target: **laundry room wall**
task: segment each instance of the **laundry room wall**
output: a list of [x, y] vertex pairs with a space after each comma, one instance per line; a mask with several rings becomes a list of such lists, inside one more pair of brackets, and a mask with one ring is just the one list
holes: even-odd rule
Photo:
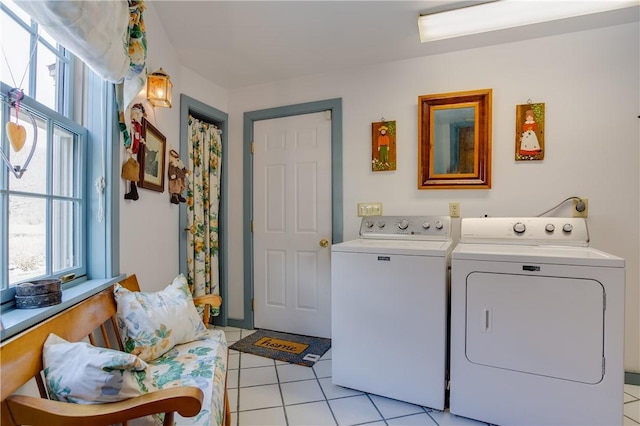
[[[640, 26], [635, 23], [394, 62], [229, 91], [228, 101], [230, 118], [229, 149], [229, 211], [239, 212], [243, 209], [242, 130], [243, 112], [333, 98], [343, 99], [344, 240], [356, 238], [360, 222], [356, 210], [357, 202], [382, 202], [385, 214], [420, 214], [447, 215], [449, 201], [459, 201], [462, 217], [501, 216], [536, 216], [570, 196], [586, 197], [589, 202], [589, 224], [592, 246], [625, 258], [627, 262], [625, 370], [640, 371], [640, 291], [640, 220], [638, 207], [640, 203], [639, 100]], [[492, 153], [492, 188], [487, 190], [417, 190], [417, 99], [420, 95], [480, 89], [493, 88]], [[515, 106], [529, 101], [546, 105], [545, 160], [530, 162], [514, 162], [515, 132]], [[230, 318], [243, 319], [242, 217], [233, 214], [229, 219], [230, 252], [228, 305]], [[371, 123], [382, 119], [397, 121], [397, 171], [371, 172]], [[570, 202], [550, 213], [559, 216], [571, 215]]]

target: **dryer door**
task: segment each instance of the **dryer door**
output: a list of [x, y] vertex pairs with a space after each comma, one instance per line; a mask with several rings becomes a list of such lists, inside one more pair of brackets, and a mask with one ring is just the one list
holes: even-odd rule
[[470, 362], [487, 366], [591, 384], [601, 382], [603, 375], [604, 307], [604, 288], [597, 280], [474, 272], [467, 277], [466, 344], [466, 355]]

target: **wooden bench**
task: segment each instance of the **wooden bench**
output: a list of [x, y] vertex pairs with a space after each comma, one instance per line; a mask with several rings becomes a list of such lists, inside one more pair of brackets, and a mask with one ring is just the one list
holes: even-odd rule
[[[109, 348], [123, 350], [115, 318], [116, 308], [112, 286], [37, 325], [1, 343], [0, 348], [0, 363], [1, 381], [0, 385], [1, 421], [3, 426], [26, 425], [107, 425], [118, 423], [126, 425], [128, 420], [156, 413], [165, 413], [164, 426], [173, 425], [175, 411], [185, 417], [192, 417], [200, 412], [203, 402], [203, 392], [195, 387], [184, 386], [156, 391], [119, 402], [91, 405], [74, 404], [49, 400], [41, 372], [43, 368], [42, 353], [44, 343], [51, 332], [70, 342], [81, 341], [88, 337], [93, 346], [100, 340]], [[41, 397], [18, 395], [13, 393], [34, 377]], [[216, 295], [194, 297], [195, 304], [221, 306], [221, 297]], [[132, 275], [119, 284], [132, 291], [140, 291], [136, 276]], [[224, 394], [224, 425], [230, 426], [230, 410], [226, 388]], [[207, 306], [203, 320], [207, 325], [209, 320], [209, 310]], [[111, 345], [111, 340], [115, 340], [117, 344]]]

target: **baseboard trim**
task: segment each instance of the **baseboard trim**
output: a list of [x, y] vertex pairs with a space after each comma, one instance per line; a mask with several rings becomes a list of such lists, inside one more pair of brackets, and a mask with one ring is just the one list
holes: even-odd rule
[[247, 329], [253, 329], [252, 323], [251, 325], [247, 319], [245, 319], [241, 320], [228, 318], [226, 326], [233, 327]]
[[640, 386], [640, 372], [625, 372], [625, 384]]

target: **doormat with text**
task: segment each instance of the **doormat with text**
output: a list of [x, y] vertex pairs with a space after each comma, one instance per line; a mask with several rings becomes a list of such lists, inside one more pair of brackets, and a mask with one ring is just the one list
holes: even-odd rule
[[268, 330], [258, 329], [257, 331], [230, 346], [230, 349], [290, 363], [311, 367], [322, 357], [331, 346], [331, 339], [299, 335]]

